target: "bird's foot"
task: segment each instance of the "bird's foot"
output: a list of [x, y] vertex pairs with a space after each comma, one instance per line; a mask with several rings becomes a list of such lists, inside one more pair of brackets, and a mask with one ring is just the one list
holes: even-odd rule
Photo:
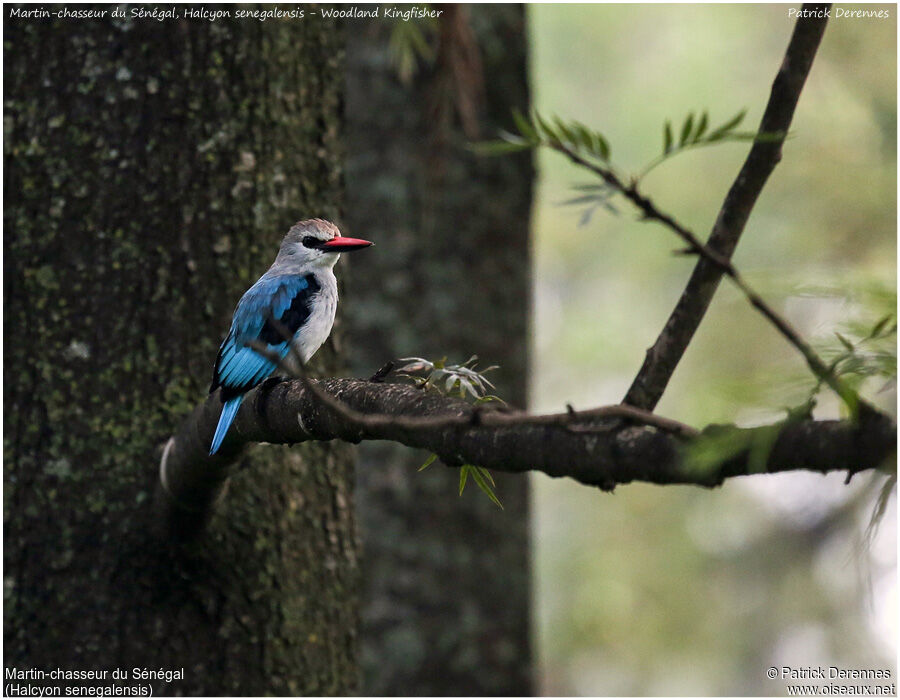
[[383, 382], [388, 375], [393, 371], [394, 367], [394, 361], [389, 361], [372, 375], [369, 379], [370, 382]]

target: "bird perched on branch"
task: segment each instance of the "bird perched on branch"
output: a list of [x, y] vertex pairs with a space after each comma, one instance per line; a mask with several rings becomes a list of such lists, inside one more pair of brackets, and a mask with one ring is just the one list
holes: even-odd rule
[[[370, 241], [343, 237], [333, 223], [320, 219], [311, 219], [296, 223], [288, 232], [271, 267], [241, 298], [235, 310], [230, 330], [218, 352], [210, 393], [220, 387], [224, 405], [210, 448], [210, 456], [217, 452], [239, 408], [245, 393], [259, 384], [277, 368], [274, 358], [284, 359], [290, 351], [287, 336], [304, 365], [331, 334], [337, 303], [337, 283], [332, 269], [342, 253], [374, 245]], [[268, 356], [256, 351], [262, 343], [268, 350]]]

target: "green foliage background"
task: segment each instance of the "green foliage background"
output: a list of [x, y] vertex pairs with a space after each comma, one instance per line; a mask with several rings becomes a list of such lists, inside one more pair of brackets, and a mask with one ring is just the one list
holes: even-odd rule
[[[799, 665], [894, 668], [896, 653], [896, 507], [894, 497], [874, 539], [864, 534], [883, 477], [862, 476], [845, 488], [842, 478], [793, 474], [742, 479], [712, 493], [695, 488], [627, 486], [610, 496], [564, 481], [535, 476], [536, 630], [543, 692], [558, 694], [785, 694], [784, 683], [765, 679], [768, 666]], [[793, 136], [752, 217], [734, 259], [746, 277], [805, 334], [826, 349], [835, 345], [834, 331], [846, 332], [848, 321], [874, 321], [896, 305], [896, 7], [878, 6], [894, 15], [888, 19], [832, 19], [794, 119]], [[543, 113], [579, 120], [608, 137], [619, 164], [638, 170], [659, 153], [663, 121], [679, 123], [687, 112], [708, 109], [715, 124], [747, 107], [746, 130], [757, 126], [793, 26], [786, 6], [530, 5], [534, 105]], [[627, 205], [617, 217], [601, 211], [580, 227], [581, 210], [559, 204], [574, 196], [570, 186], [591, 180], [557, 155], [542, 149], [535, 226], [534, 410], [559, 410], [566, 401], [579, 408], [620, 401], [687, 280], [695, 260], [671, 255], [679, 242], [662, 227], [636, 222]], [[812, 384], [801, 359], [725, 281], [659, 407], [659, 412], [700, 426], [710, 422], [760, 423], [782, 416], [781, 407], [799, 403]], [[645, 193], [697, 231], [708, 232], [749, 145], [736, 142], [685, 153], [655, 169], [644, 182]], [[883, 382], [864, 384], [864, 393], [881, 406], [894, 407], [897, 393]], [[824, 392], [816, 416], [838, 416], [838, 402]]]

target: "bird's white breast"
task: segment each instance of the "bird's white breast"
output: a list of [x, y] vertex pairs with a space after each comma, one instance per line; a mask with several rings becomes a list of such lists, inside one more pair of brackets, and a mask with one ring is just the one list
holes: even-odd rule
[[295, 335], [292, 342], [303, 361], [305, 365], [328, 337], [332, 329], [336, 313], [337, 297], [337, 285], [335, 277], [331, 269], [317, 271], [316, 278], [320, 285], [320, 290], [311, 300], [311, 310], [308, 318]]

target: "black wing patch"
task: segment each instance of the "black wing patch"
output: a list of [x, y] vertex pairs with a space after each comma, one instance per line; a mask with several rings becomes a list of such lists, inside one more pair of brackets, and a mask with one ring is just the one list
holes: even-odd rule
[[[246, 345], [246, 339], [239, 342], [233, 326], [219, 350], [214, 369], [210, 393], [221, 386], [223, 400], [248, 391], [277, 366]], [[275, 305], [284, 309], [276, 323], [266, 320], [255, 337], [283, 357], [286, 353], [288, 345], [284, 336], [285, 332], [295, 334], [310, 317], [313, 297], [322, 288], [313, 274], [306, 276], [295, 285], [300, 288], [296, 291], [287, 308], [283, 307], [284, 301], [279, 300]], [[270, 309], [273, 304], [269, 302], [266, 307]]]
[[292, 336], [305, 324], [311, 314], [312, 304], [312, 299], [321, 289], [315, 275], [309, 274], [304, 279], [306, 285], [303, 289], [299, 290], [291, 301], [290, 305], [277, 320], [279, 324], [273, 324], [270, 319], [265, 322], [258, 336], [260, 340], [270, 345], [275, 345], [285, 342], [284, 329]]

